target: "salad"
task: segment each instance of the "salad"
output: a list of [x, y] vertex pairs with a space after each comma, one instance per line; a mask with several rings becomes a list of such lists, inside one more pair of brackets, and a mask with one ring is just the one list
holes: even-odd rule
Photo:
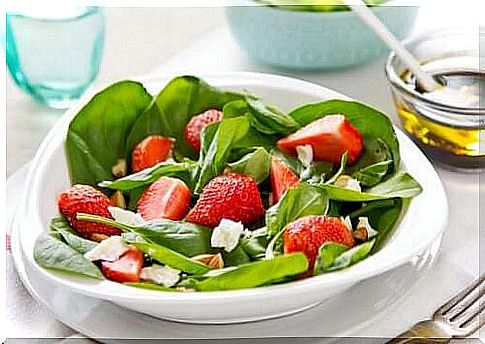
[[[350, 9], [345, 5], [343, 1], [339, 0], [256, 0], [259, 2], [271, 6], [276, 7], [287, 10], [301, 11], [320, 12], [331, 12], [346, 11]], [[365, 4], [370, 7], [380, 5], [386, 2], [388, 0], [364, 0]]]
[[401, 168], [398, 141], [390, 121], [383, 113], [358, 102], [335, 99], [304, 105], [286, 113], [264, 103], [252, 94], [230, 92], [213, 87], [195, 76], [182, 76], [173, 79], [153, 98], [139, 82], [131, 81], [117, 82], [94, 96], [70, 122], [65, 143], [71, 186], [59, 194], [57, 201], [59, 214], [51, 220], [49, 232], [41, 234], [35, 244], [34, 257], [39, 266], [90, 278], [107, 279], [135, 287], [167, 291], [215, 291], [257, 287], [289, 282], [348, 268], [380, 249], [392, 231], [411, 198], [423, 191], [418, 182]]

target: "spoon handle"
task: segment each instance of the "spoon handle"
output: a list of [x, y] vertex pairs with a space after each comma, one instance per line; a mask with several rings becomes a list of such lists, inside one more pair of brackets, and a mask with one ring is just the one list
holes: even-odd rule
[[361, 0], [343, 0], [343, 2], [357, 14], [368, 26], [372, 28], [377, 35], [393, 50], [415, 76], [422, 89], [428, 92], [434, 91], [442, 87], [432, 76], [431, 76], [422, 69], [420, 64], [409, 52], [369, 9], [365, 3]]

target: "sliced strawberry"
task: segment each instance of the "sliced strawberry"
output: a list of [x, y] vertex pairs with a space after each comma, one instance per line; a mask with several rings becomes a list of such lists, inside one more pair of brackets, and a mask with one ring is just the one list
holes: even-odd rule
[[313, 269], [320, 246], [325, 242], [332, 241], [351, 247], [355, 244], [353, 235], [345, 223], [341, 218], [319, 215], [311, 215], [296, 220], [288, 224], [284, 230], [284, 254], [295, 252], [303, 252], [309, 260], [309, 267], [308, 271], [299, 277], [308, 277], [313, 275]]
[[189, 222], [196, 223], [213, 228], [219, 225], [222, 219], [226, 219], [241, 223], [245, 225], [249, 225], [261, 219], [264, 215], [264, 208], [257, 185], [254, 179], [242, 174], [232, 173], [228, 173], [216, 177], [209, 182], [204, 188], [196, 204], [191, 210], [185, 219]]
[[277, 145], [280, 150], [288, 154], [296, 155], [296, 146], [311, 145], [313, 149], [314, 157], [317, 160], [327, 161], [337, 165], [339, 164], [342, 156], [347, 150], [348, 154], [348, 164], [351, 164], [357, 160], [362, 152], [363, 144], [362, 134], [342, 115], [328, 115], [311, 123], [292, 134], [278, 141]]
[[100, 191], [88, 185], [83, 185], [77, 184], [59, 194], [57, 202], [59, 210], [76, 232], [80, 235], [89, 239], [98, 241], [112, 235], [117, 235], [121, 233], [119, 229], [106, 225], [97, 223], [79, 220], [76, 217], [78, 213], [86, 213], [100, 216], [108, 218], [113, 218], [107, 208], [110, 206], [110, 199]]
[[184, 133], [185, 138], [188, 144], [196, 151], [200, 151], [201, 145], [200, 136], [203, 129], [208, 125], [215, 122], [222, 120], [223, 116], [223, 112], [213, 109], [212, 109], [200, 114], [192, 117], [186, 126]]
[[185, 183], [181, 180], [169, 177], [162, 177], [162, 178], [150, 185], [143, 193], [138, 203], [137, 208], [138, 213], [146, 220], [161, 219], [182, 220], [185, 216], [189, 209], [191, 198], [191, 192]]
[[142, 268], [144, 263], [144, 259], [143, 252], [135, 247], [130, 247], [130, 249], [126, 252], [117, 260], [112, 262], [104, 261], [101, 263], [102, 267], [102, 271], [105, 277], [111, 280], [122, 283], [127, 282], [138, 282]]
[[270, 176], [272, 195], [272, 202], [273, 204], [277, 203], [288, 188], [293, 187], [298, 185], [300, 181], [298, 176], [282, 161], [275, 157], [271, 158]]
[[174, 141], [170, 138], [162, 136], [155, 135], [149, 136], [139, 143], [133, 150], [132, 155], [131, 167], [133, 172], [137, 172], [155, 165], [166, 160], [170, 156]]

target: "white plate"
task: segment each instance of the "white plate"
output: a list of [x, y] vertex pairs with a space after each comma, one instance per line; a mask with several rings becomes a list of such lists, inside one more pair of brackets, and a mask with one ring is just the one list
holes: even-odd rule
[[[51, 310], [59, 320], [80, 333], [103, 342], [132, 343], [131, 339], [215, 339], [281, 337], [321, 337], [318, 343], [326, 343], [342, 337], [364, 337], [369, 335], [368, 328], [384, 324], [390, 310], [395, 309], [406, 297], [418, 280], [424, 277], [435, 263], [441, 240], [441, 236], [432, 244], [428, 250], [411, 261], [391, 271], [360, 283], [338, 296], [310, 310], [286, 317], [254, 323], [223, 325], [201, 325], [178, 323], [158, 319], [122, 308], [112, 303], [69, 291], [28, 264], [29, 260], [25, 258], [20, 249], [19, 234], [21, 230], [17, 216], [12, 229], [12, 251], [17, 270], [24, 284], [32, 295], [42, 304]], [[391, 336], [395, 333], [388, 333], [384, 327], [379, 332], [383, 336]], [[293, 343], [295, 339], [290, 339], [288, 343]]]
[[[301, 281], [261, 288], [207, 293], [173, 293], [136, 289], [106, 280], [101, 282], [45, 270], [34, 263], [32, 254], [36, 236], [46, 229], [50, 218], [57, 213], [55, 201], [57, 194], [69, 185], [63, 143], [69, 120], [79, 111], [78, 107], [68, 111], [46, 137], [35, 157], [26, 184], [28, 195], [22, 205], [25, 216], [22, 220], [29, 222], [28, 231], [22, 230], [20, 234], [21, 247], [29, 265], [44, 277], [69, 289], [74, 292], [101, 299], [112, 301], [127, 308], [162, 318], [187, 322], [210, 323], [225, 323], [258, 320], [286, 315], [307, 309], [342, 292], [358, 282], [391, 270], [410, 261], [415, 256], [426, 251], [443, 232], [448, 218], [448, 206], [443, 186], [433, 167], [416, 146], [400, 131], [396, 129], [401, 146], [402, 161], [408, 171], [420, 182], [424, 189], [422, 194], [415, 198], [388, 243], [377, 253], [351, 268]], [[247, 90], [262, 97], [266, 102], [274, 104], [285, 110], [310, 102], [331, 98], [344, 98], [344, 96], [320, 86], [293, 79], [265, 74], [228, 72], [201, 76], [215, 86], [238, 91]], [[172, 77], [164, 77], [154, 80], [144, 80], [144, 84], [152, 94], [157, 93]]]

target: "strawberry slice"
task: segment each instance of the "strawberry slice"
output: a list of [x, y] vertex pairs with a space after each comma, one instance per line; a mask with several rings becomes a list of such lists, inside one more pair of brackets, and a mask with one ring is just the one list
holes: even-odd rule
[[358, 159], [361, 154], [363, 146], [363, 141], [361, 133], [342, 115], [339, 114], [335, 115], [329, 115], [315, 121], [302, 128], [296, 132], [278, 141], [277, 145], [280, 150], [288, 154], [296, 155], [296, 146], [311, 145], [313, 149], [314, 157], [317, 160], [327, 161], [337, 165], [339, 164], [342, 156], [347, 150], [348, 154], [348, 164], [352, 164]]
[[270, 176], [272, 195], [272, 204], [276, 204], [278, 202], [289, 187], [293, 187], [298, 185], [300, 181], [298, 176], [282, 161], [276, 157], [272, 157], [271, 160], [270, 172]]
[[142, 170], [153, 166], [160, 162], [165, 161], [170, 156], [174, 141], [173, 139], [163, 136], [153, 135], [154, 136], [149, 136], [139, 143], [133, 150], [132, 155], [131, 167], [133, 172], [138, 172]]
[[210, 109], [201, 114], [195, 116], [191, 118], [189, 122], [188, 122], [184, 131], [184, 136], [188, 144], [196, 151], [200, 151], [201, 146], [201, 142], [200, 137], [203, 129], [210, 124], [219, 121], [223, 120], [223, 113], [215, 109]]
[[137, 208], [138, 213], [146, 220], [161, 219], [180, 220], [184, 218], [189, 209], [191, 198], [191, 192], [185, 183], [181, 180], [169, 177], [162, 177], [162, 178], [150, 185], [143, 193], [138, 203]]
[[121, 256], [118, 260], [111, 262], [107, 261], [103, 261], [101, 264], [103, 273], [105, 277], [111, 280], [122, 283], [127, 282], [138, 282], [140, 275], [144, 262], [143, 252], [135, 247], [130, 247], [130, 249]]

